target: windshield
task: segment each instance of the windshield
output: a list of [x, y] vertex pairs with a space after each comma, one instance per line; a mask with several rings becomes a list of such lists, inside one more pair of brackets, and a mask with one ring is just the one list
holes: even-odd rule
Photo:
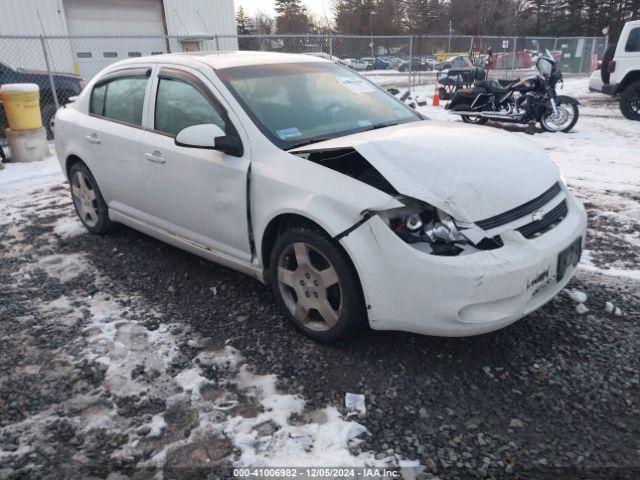
[[543, 76], [548, 77], [550, 76], [553, 70], [553, 61], [545, 57], [540, 57], [537, 61], [537, 67], [540, 72]]
[[332, 63], [310, 62], [235, 67], [217, 70], [220, 77], [260, 129], [274, 144], [283, 149], [389, 125], [421, 120], [419, 115], [389, 94], [350, 70]]

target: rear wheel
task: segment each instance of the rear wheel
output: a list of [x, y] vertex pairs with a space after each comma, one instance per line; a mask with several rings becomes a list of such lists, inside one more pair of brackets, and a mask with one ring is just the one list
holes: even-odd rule
[[85, 164], [81, 162], [77, 162], [71, 167], [69, 173], [69, 177], [73, 202], [78, 216], [87, 230], [92, 233], [97, 234], [105, 234], [111, 229], [113, 225], [109, 218], [108, 212], [108, 208], [103, 198], [95, 179]]
[[640, 120], [640, 81], [636, 81], [625, 88], [620, 97], [620, 109], [623, 115], [628, 119], [637, 121]]
[[364, 328], [366, 316], [363, 299], [356, 274], [351, 264], [335, 242], [320, 230], [307, 227], [299, 227], [284, 232], [276, 241], [270, 259], [270, 279], [274, 295], [279, 303], [283, 306], [287, 316], [293, 325], [315, 341], [328, 342], [356, 333]]
[[[475, 116], [461, 115], [463, 122], [471, 124], [479, 125], [483, 125], [487, 123], [488, 118], [479, 116]], [[460, 103], [453, 108], [453, 111], [471, 111], [471, 105], [467, 103]]]

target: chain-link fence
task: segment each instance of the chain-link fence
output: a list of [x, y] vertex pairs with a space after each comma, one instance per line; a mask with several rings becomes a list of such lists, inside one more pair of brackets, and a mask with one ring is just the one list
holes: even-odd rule
[[[195, 34], [183, 36], [0, 36], [0, 83], [36, 83], [40, 86], [43, 121], [46, 126], [58, 107], [80, 92], [86, 82], [107, 66], [122, 59], [167, 53], [216, 50], [248, 50], [312, 54], [338, 61], [385, 87], [409, 87], [421, 83], [433, 82], [438, 71], [464, 67], [470, 54], [477, 65], [486, 66], [492, 75], [512, 78], [534, 68], [529, 50], [533, 48], [532, 40], [537, 40], [541, 48], [550, 50], [565, 73], [586, 74], [591, 72], [602, 57], [606, 46], [606, 39], [597, 37], [559, 38], [471, 36], [355, 36], [333, 35], [265, 35], [237, 36]], [[4, 113], [0, 108], [0, 137], [4, 136], [6, 121]]]

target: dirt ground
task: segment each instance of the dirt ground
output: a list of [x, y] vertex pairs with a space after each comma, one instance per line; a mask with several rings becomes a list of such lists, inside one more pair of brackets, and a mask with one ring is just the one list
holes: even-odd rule
[[[32, 175], [19, 173], [3, 183], [2, 175], [20, 167], [9, 164], [0, 177], [0, 479], [48, 478], [228, 478], [234, 466], [377, 465], [402, 468], [405, 478], [635, 479], [640, 477], [640, 282], [640, 138], [637, 125], [623, 119], [610, 99], [584, 92], [585, 82], [571, 86], [583, 102], [580, 123], [570, 135], [514, 131], [544, 147], [558, 164], [570, 188], [585, 202], [589, 216], [588, 246], [577, 275], [559, 296], [535, 313], [498, 332], [470, 338], [447, 339], [371, 330], [352, 342], [318, 345], [292, 329], [274, 303], [268, 288], [247, 277], [164, 244], [122, 226], [103, 238], [87, 234], [75, 218], [67, 186], [51, 158]], [[343, 400], [347, 392], [364, 394], [367, 412], [362, 418], [347, 417]], [[458, 121], [429, 106], [425, 113], [444, 120]], [[576, 311], [582, 292], [587, 312]]]

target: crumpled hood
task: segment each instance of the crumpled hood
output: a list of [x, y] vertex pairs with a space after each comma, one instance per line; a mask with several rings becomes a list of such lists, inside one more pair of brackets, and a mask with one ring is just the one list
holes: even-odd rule
[[291, 150], [290, 153], [345, 148], [352, 147], [382, 174], [399, 193], [428, 203], [443, 210], [461, 222], [474, 222], [494, 216], [526, 203], [550, 188], [559, 178], [558, 169], [543, 150], [532, 142], [499, 130], [426, 120], [350, 135]]

